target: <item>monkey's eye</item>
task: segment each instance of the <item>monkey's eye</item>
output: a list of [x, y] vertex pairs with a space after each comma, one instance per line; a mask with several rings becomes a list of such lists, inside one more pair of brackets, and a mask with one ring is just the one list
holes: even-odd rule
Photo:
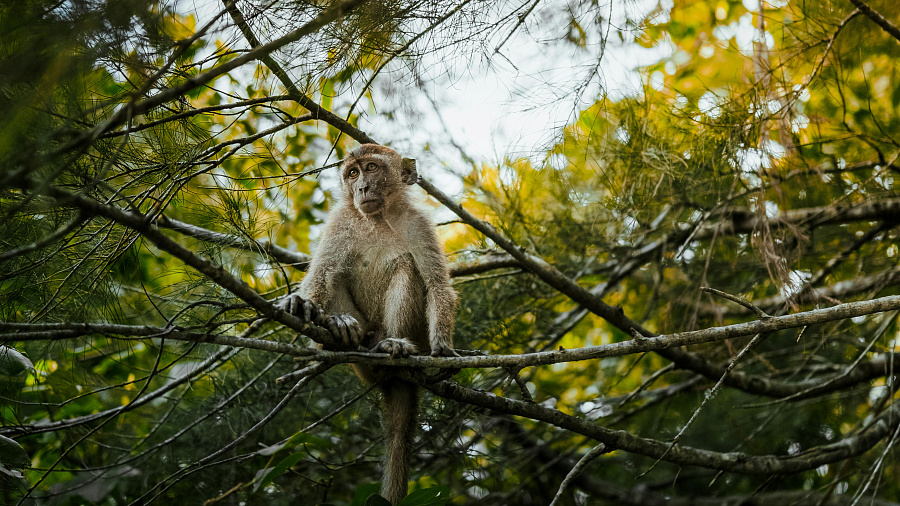
[[347, 177], [354, 179], [359, 176], [359, 170], [355, 168], [353, 168], [348, 171]]
[[370, 172], [378, 170], [378, 165], [374, 163], [368, 163], [365, 168], [366, 171]]

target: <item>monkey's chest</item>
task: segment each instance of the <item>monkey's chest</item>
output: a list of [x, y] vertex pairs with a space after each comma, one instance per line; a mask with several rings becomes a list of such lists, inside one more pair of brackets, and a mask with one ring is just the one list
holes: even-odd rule
[[383, 324], [385, 311], [397, 311], [402, 305], [404, 313], [424, 306], [425, 286], [411, 254], [381, 245], [373, 245], [362, 250], [352, 263], [350, 273], [352, 280], [350, 284], [354, 302], [370, 323]]

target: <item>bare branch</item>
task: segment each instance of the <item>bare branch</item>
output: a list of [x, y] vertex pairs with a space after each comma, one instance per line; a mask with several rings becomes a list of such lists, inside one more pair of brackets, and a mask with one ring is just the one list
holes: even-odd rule
[[700, 290], [719, 296], [736, 303], [752, 311], [760, 318], [769, 318], [770, 316], [760, 309], [744, 299], [721, 291], [710, 287], [701, 287]]
[[[340, 352], [318, 351], [297, 359], [303, 361], [345, 362], [418, 367], [461, 368], [472, 367], [523, 367], [597, 359], [713, 342], [744, 336], [776, 331], [832, 321], [847, 319], [870, 314], [900, 309], [900, 295], [883, 297], [869, 301], [853, 302], [828, 308], [719, 327], [662, 335], [653, 334], [644, 338], [602, 345], [571, 349], [554, 350], [516, 355], [499, 355], [456, 357], [433, 357], [415, 356], [407, 358], [388, 359], [381, 354], [358, 352]], [[717, 380], [724, 375], [724, 369], [715, 376]]]
[[800, 472], [863, 454], [893, 432], [900, 424], [900, 404], [891, 405], [859, 431], [853, 435], [831, 444], [815, 447], [796, 455], [766, 455], [754, 456], [737, 452], [724, 453], [683, 446], [669, 449], [670, 444], [660, 441], [636, 436], [624, 431], [607, 429], [590, 421], [566, 414], [540, 405], [497, 396], [491, 393], [470, 389], [449, 381], [434, 383], [419, 381], [411, 373], [407, 378], [437, 395], [499, 412], [538, 420], [594, 439], [606, 445], [610, 452], [617, 449], [653, 458], [659, 458], [678, 465], [690, 465], [731, 472], [756, 475], [789, 474]]
[[0, 334], [0, 340], [11, 341], [53, 341], [97, 334], [113, 336], [122, 336], [127, 339], [140, 339], [163, 338], [169, 340], [200, 343], [207, 343], [286, 354], [292, 356], [304, 356], [316, 352], [310, 348], [289, 343], [237, 336], [188, 331], [175, 327], [163, 327], [94, 323], [18, 323], [0, 322], [0, 330], [13, 331], [9, 334]]
[[555, 506], [559, 504], [566, 490], [588, 464], [601, 455], [608, 451], [605, 444], [600, 443], [584, 455], [569, 472], [561, 483], [557, 492], [550, 506]]
[[899, 41], [900, 41], [900, 28], [893, 24], [876, 11], [875, 11], [867, 4], [861, 0], [850, 0], [850, 2], [857, 6], [860, 11], [881, 27], [886, 32]]
[[452, 277], [457, 277], [468, 276], [482, 273], [497, 269], [521, 266], [517, 260], [510, 255], [506, 254], [489, 254], [475, 261], [462, 263], [451, 264], [450, 271]]
[[291, 265], [301, 270], [305, 270], [310, 260], [309, 255], [288, 250], [265, 240], [259, 240], [252, 243], [238, 236], [217, 232], [170, 218], [161, 214], [156, 220], [157, 225], [174, 230], [185, 235], [206, 241], [216, 243], [228, 247], [233, 247], [254, 252], [261, 250], [279, 262]]

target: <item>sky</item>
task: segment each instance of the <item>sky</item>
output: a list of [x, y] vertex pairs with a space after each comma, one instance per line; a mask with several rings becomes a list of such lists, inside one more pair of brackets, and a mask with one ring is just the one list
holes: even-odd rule
[[[628, 19], [640, 20], [653, 11], [660, 22], [665, 21], [672, 0], [621, 0], [601, 5], [590, 16], [603, 18], [600, 28], [584, 17], [579, 20], [586, 30], [584, 47], [578, 47], [565, 40], [570, 0], [539, 0], [521, 25], [515, 27], [515, 19], [494, 31], [482, 47], [452, 46], [451, 50], [426, 53], [415, 59], [416, 66], [399, 57], [378, 76], [371, 87], [374, 109], [363, 103], [358, 126], [378, 141], [391, 146], [404, 155], [418, 159], [420, 172], [453, 195], [463, 188], [458, 176], [469, 172], [473, 163], [497, 164], [508, 158], [528, 157], [537, 165], [544, 163], [547, 150], [560, 138], [564, 126], [575, 121], [579, 113], [603, 95], [613, 100], [642, 92], [645, 82], [653, 84], [653, 76], [641, 70], [674, 54], [675, 46], [664, 38], [648, 49], [634, 42], [636, 30]], [[753, 28], [749, 13], [741, 22], [724, 27], [716, 37], [730, 39], [752, 51]], [[342, 116], [360, 91], [364, 79], [358, 79], [337, 95], [332, 108]], [[222, 8], [218, 2], [194, 2], [199, 26]], [[337, 178], [326, 171], [319, 179], [323, 191], [337, 188]], [[335, 160], [325, 145], [319, 164], [324, 165]], [[423, 40], [424, 47], [441, 46], [442, 39]], [[290, 28], [279, 26], [276, 12], [269, 19], [281, 33]], [[753, 8], [758, 0], [745, 0], [748, 8]], [[520, 3], [521, 9], [533, 4], [531, 0]], [[238, 42], [229, 43], [240, 47], [243, 40], [236, 34]]]
[[[644, 78], [638, 68], [658, 61], [672, 51], [666, 45], [648, 49], [615, 35], [615, 27], [625, 28], [626, 12], [634, 19], [651, 10], [657, 2], [642, 0], [638, 2], [615, 2], [609, 12], [601, 5], [601, 10], [613, 25], [604, 48], [599, 33], [588, 33], [585, 48], [579, 48], [562, 39], [566, 25], [553, 18], [566, 11], [566, 1], [542, 1], [498, 51], [475, 54], [447, 55], [442, 53], [426, 55], [420, 65], [423, 85], [415, 86], [403, 81], [394, 83], [389, 76], [375, 83], [375, 101], [391, 105], [399, 86], [405, 90], [400, 109], [416, 108], [417, 115], [368, 115], [361, 120], [364, 129], [379, 133], [379, 138], [388, 138], [400, 149], [416, 150], [427, 144], [434, 154], [423, 158], [447, 162], [451, 169], [466, 169], [460, 149], [477, 162], [497, 163], [504, 158], [528, 157], [538, 161], [561, 134], [562, 127], [576, 120], [578, 113], [595, 102], [602, 92], [614, 99], [639, 93]], [[499, 45], [511, 30], [507, 28], [491, 41]]]

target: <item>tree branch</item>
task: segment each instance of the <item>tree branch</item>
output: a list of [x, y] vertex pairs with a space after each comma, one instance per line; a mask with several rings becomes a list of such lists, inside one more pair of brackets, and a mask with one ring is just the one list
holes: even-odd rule
[[244, 239], [234, 235], [217, 232], [173, 219], [161, 214], [156, 220], [157, 225], [173, 230], [188, 236], [229, 247], [233, 247], [254, 252], [263, 251], [276, 261], [293, 266], [305, 271], [310, 260], [310, 256], [302, 253], [292, 251], [278, 246], [266, 240], [255, 241], [251, 243]]
[[451, 277], [461, 277], [484, 273], [493, 270], [512, 267], [521, 267], [520, 263], [510, 255], [506, 254], [488, 254], [475, 261], [469, 262], [463, 262], [451, 264], [450, 269]]
[[718, 230], [718, 234], [751, 233], [763, 225], [773, 229], [789, 226], [809, 226], [834, 225], [862, 221], [900, 221], [900, 199], [895, 198], [851, 204], [837, 204], [819, 207], [798, 209], [784, 211], [780, 217], [770, 218], [741, 209], [734, 209], [723, 213], [732, 219], [702, 226], [695, 238], [708, 238]]
[[[811, 288], [805, 291], [806, 293], [800, 297], [786, 297], [779, 295], [764, 298], [753, 301], [754, 305], [765, 308], [774, 308], [784, 305], [790, 298], [801, 304], [832, 299], [840, 299], [851, 296], [873, 289], [900, 284], [900, 266], [873, 274], [838, 282], [832, 285], [820, 288]], [[709, 307], [703, 312], [712, 312], [731, 315], [746, 314], [750, 312], [743, 309], [733, 307], [720, 311]]]
[[230, 349], [223, 349], [206, 359], [187, 374], [172, 380], [156, 390], [145, 395], [126, 405], [95, 413], [61, 420], [20, 426], [8, 425], [0, 428], [0, 435], [10, 436], [15, 435], [29, 435], [66, 429], [105, 418], [111, 415], [117, 415], [123, 412], [132, 410], [149, 403], [204, 373], [218, 361], [227, 355]]
[[[834, 307], [744, 323], [581, 348], [547, 351], [513, 355], [491, 355], [452, 357], [413, 356], [406, 358], [394, 358], [382, 353], [350, 351], [341, 352], [321, 351], [287, 343], [249, 338], [191, 332], [176, 328], [106, 324], [62, 323], [20, 323], [0, 322], [0, 330], [13, 332], [0, 337], [8, 341], [51, 340], [70, 338], [97, 333], [141, 338], [164, 337], [172, 340], [211, 343], [288, 354], [300, 362], [347, 363], [363, 363], [371, 365], [414, 367], [418, 368], [433, 367], [445, 369], [470, 368], [517, 368], [598, 359], [653, 351], [662, 352], [676, 351], [685, 355], [686, 367], [718, 381], [725, 373], [725, 369], [676, 348], [681, 346], [713, 342], [748, 335], [770, 332], [859, 316], [900, 308], [900, 296], [890, 296], [874, 300], [849, 303]], [[887, 355], [857, 365], [851, 370], [836, 376], [789, 383], [733, 372], [725, 376], [725, 383], [759, 395], [797, 399], [819, 395], [888, 374]]]
[[[848, 303], [828, 308], [719, 327], [642, 338], [603, 345], [511, 355], [496, 355], [457, 357], [433, 357], [415, 356], [407, 358], [387, 359], [381, 354], [362, 352], [342, 352], [316, 351], [297, 360], [308, 361], [341, 362], [420, 367], [458, 368], [479, 367], [524, 367], [598, 359], [668, 349], [683, 346], [701, 344], [761, 333], [766, 333], [893, 310], [900, 309], [900, 295], [865, 301]], [[723, 375], [719, 373], [716, 380]]]
[[869, 424], [854, 435], [831, 444], [815, 447], [794, 456], [774, 455], [754, 456], [738, 452], [723, 453], [683, 446], [669, 449], [669, 443], [635, 436], [625, 431], [607, 429], [592, 422], [532, 403], [497, 396], [491, 393], [470, 389], [449, 381], [430, 383], [422, 381], [411, 374], [405, 374], [407, 379], [439, 396], [501, 412], [544, 422], [560, 428], [590, 437], [606, 445], [610, 451], [618, 449], [652, 458], [659, 458], [677, 465], [688, 465], [752, 475], [790, 474], [804, 471], [863, 454], [894, 431], [900, 423], [900, 404], [893, 405], [874, 418]]
[[889, 34], [900, 42], [900, 29], [885, 18], [879, 13], [875, 11], [867, 4], [861, 0], [850, 0], [850, 2], [857, 6], [861, 12], [881, 27]]
[[0, 334], [0, 341], [18, 342], [33, 341], [49, 341], [69, 339], [96, 334], [122, 336], [129, 339], [144, 339], [161, 338], [177, 341], [214, 344], [279, 353], [292, 356], [305, 356], [316, 351], [308, 347], [283, 342], [236, 336], [189, 331], [174, 327], [161, 327], [99, 323], [22, 323], [0, 322], [0, 330], [13, 332], [8, 334]]

